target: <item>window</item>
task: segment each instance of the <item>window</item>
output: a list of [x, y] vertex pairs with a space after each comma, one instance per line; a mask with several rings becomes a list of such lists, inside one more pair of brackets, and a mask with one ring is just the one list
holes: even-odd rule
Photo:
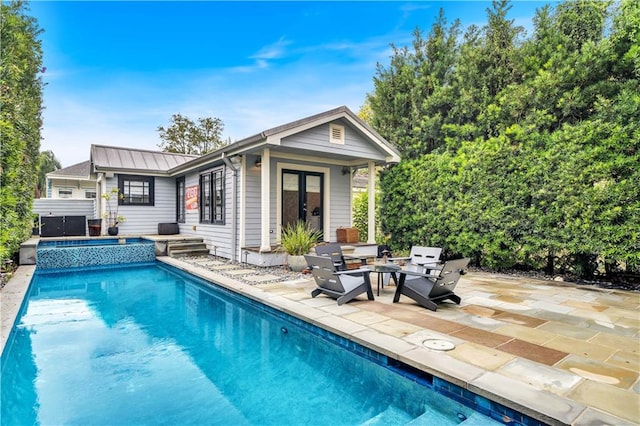
[[176, 180], [176, 221], [179, 223], [185, 223], [186, 215], [186, 199], [185, 182], [185, 178], [181, 177]]
[[95, 199], [96, 197], [96, 191], [94, 190], [88, 191], [90, 190], [86, 190], [85, 193], [85, 198], [90, 199]]
[[59, 198], [72, 198], [73, 194], [73, 190], [68, 188], [59, 188], [58, 190], [58, 194]]
[[330, 134], [330, 141], [331, 143], [340, 144], [344, 144], [345, 142], [345, 130], [344, 126], [335, 124], [330, 124], [329, 128]]
[[220, 168], [200, 174], [200, 197], [199, 201], [200, 223], [224, 224], [224, 172], [224, 168]]
[[121, 205], [139, 205], [154, 206], [154, 177], [143, 176], [118, 175], [118, 186], [123, 197], [117, 202]]

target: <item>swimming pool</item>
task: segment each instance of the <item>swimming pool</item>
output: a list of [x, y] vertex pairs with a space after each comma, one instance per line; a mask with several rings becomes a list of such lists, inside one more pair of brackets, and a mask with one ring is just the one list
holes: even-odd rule
[[229, 293], [167, 266], [152, 264], [94, 268], [77, 271], [38, 272], [32, 282], [27, 300], [2, 357], [2, 424], [314, 424], [406, 424], [415, 419], [416, 424], [495, 424], [492, 420], [429, 389], [429, 378], [388, 363], [385, 357], [259, 304]]

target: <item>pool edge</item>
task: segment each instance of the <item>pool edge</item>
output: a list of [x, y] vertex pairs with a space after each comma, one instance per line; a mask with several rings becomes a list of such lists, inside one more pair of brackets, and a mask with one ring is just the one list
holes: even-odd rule
[[21, 265], [16, 270], [5, 286], [0, 290], [1, 334], [1, 340], [0, 355], [4, 353], [5, 346], [9, 340], [15, 322], [24, 304], [26, 294], [28, 290], [36, 269], [36, 265]]

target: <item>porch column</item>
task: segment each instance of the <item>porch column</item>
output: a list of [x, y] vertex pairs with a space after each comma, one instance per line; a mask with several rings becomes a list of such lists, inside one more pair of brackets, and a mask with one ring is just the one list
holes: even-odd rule
[[261, 161], [261, 243], [260, 252], [271, 252], [270, 233], [270, 149], [266, 147], [263, 151]]
[[372, 160], [368, 164], [368, 238], [367, 243], [372, 244], [376, 244], [375, 237], [375, 196], [375, 164]]
[[[106, 177], [104, 173], [99, 173], [96, 182], [96, 202], [95, 206], [96, 212], [96, 219], [103, 219], [103, 215], [105, 214], [106, 210], [105, 204], [102, 200], [104, 195], [107, 191], [107, 181]], [[102, 231], [102, 235], [106, 235], [106, 222], [103, 220], [101, 231]]]

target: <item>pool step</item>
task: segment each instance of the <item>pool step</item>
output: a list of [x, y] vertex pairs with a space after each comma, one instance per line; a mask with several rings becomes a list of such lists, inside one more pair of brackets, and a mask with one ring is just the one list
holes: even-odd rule
[[386, 410], [373, 417], [362, 424], [364, 426], [371, 426], [396, 425], [404, 425], [408, 423], [412, 420], [412, 416], [400, 409], [393, 406], [389, 406]]
[[209, 250], [204, 243], [202, 238], [196, 238], [192, 239], [180, 241], [169, 242], [167, 248], [167, 254], [171, 257], [200, 256], [205, 256], [209, 254]]

